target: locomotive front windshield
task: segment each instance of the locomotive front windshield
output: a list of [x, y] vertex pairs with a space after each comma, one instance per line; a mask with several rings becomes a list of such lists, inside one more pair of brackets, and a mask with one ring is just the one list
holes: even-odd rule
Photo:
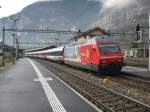
[[99, 45], [99, 46], [101, 53], [108, 53], [115, 52], [119, 52], [119, 48], [117, 44], [103, 44]]

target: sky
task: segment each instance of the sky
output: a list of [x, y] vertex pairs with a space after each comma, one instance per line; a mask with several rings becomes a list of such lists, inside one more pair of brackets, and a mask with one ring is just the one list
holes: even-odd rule
[[[15, 14], [20, 11], [25, 7], [35, 2], [44, 1], [49, 1], [51, 0], [0, 0], [0, 7], [1, 5], [0, 12], [0, 18], [10, 16], [10, 15]], [[54, 1], [55, 0], [53, 0], [50, 1]]]

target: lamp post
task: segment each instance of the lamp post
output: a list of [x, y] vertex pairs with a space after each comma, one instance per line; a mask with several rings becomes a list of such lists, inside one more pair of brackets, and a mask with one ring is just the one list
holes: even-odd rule
[[[19, 44], [17, 36], [17, 34], [14, 34], [13, 37], [15, 39], [13, 39], [15, 43], [16, 47], [15, 54], [15, 60], [19, 59], [18, 58], [18, 54]], [[21, 17], [15, 18], [13, 17], [15, 16], [11, 16], [10, 18], [14, 23], [14, 28], [17, 29], [17, 22], [20, 18]]]
[[2, 66], [5, 66], [5, 58], [4, 49], [5, 43], [4, 45], [5, 41], [5, 19], [3, 20], [2, 33]]
[[13, 40], [13, 53], [12, 54], [14, 58], [13, 59], [13, 64], [15, 64], [16, 59], [15, 56], [16, 58], [15, 50], [16, 52], [15, 47], [16, 43], [15, 45], [16, 41], [16, 35], [14, 34], [12, 34]]

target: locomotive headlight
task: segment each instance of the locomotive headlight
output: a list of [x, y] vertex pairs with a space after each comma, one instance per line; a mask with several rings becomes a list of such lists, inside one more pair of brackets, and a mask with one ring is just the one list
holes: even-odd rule
[[106, 60], [102, 60], [102, 64], [106, 64], [108, 62]]
[[118, 62], [122, 62], [124, 60], [120, 59], [119, 58]]

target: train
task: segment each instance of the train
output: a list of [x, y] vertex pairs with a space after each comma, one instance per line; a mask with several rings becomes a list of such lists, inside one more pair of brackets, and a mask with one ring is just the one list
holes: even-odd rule
[[123, 61], [123, 55], [119, 46], [116, 42], [111, 41], [109, 37], [105, 35], [101, 36], [98, 35], [91, 38], [81, 39], [79, 39], [79, 41], [72, 44], [68, 44], [68, 45], [45, 50], [33, 51], [27, 52], [24, 54], [28, 57], [46, 59], [52, 61], [59, 62], [72, 66], [83, 69], [86, 69], [91, 71], [102, 72], [108, 72], [108, 71], [112, 73], [116, 72], [120, 72], [124, 64]]

